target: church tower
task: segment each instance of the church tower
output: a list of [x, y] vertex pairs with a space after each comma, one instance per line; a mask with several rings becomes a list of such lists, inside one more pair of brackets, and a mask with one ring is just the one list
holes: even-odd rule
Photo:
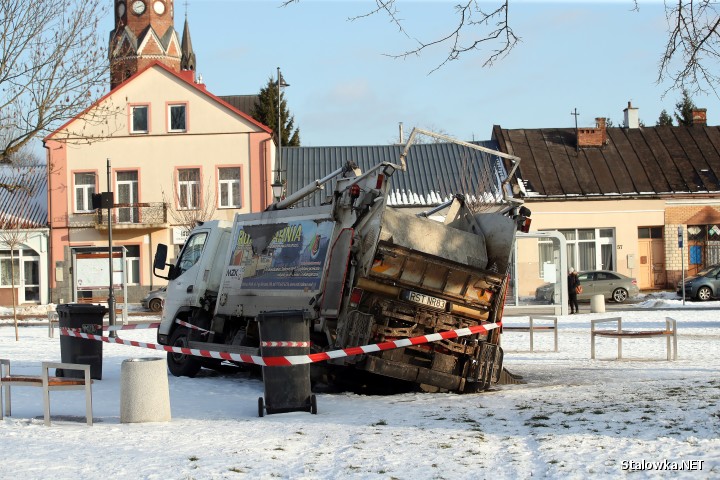
[[115, 29], [111, 32], [109, 46], [111, 89], [115, 87], [140, 70], [157, 61], [178, 72], [182, 69], [181, 62], [186, 54], [192, 61], [192, 68], [185, 69], [194, 70], [195, 59], [189, 40], [189, 30], [186, 19], [185, 28], [188, 39], [189, 51], [185, 52], [181, 49], [181, 45], [174, 27], [174, 0], [114, 0]]

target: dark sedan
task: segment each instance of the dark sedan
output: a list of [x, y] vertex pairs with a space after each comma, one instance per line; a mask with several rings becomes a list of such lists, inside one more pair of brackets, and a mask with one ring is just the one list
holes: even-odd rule
[[[696, 275], [685, 279], [685, 297], [692, 298], [702, 301], [707, 301], [712, 299], [717, 296], [720, 291], [720, 265], [712, 265], [702, 270]], [[682, 282], [678, 282], [677, 295], [682, 296]]]

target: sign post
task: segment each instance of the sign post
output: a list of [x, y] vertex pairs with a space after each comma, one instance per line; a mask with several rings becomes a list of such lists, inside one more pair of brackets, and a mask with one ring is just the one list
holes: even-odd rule
[[678, 248], [680, 249], [681, 257], [681, 274], [682, 296], [682, 302], [685, 306], [685, 273], [684, 262], [683, 239], [683, 227], [678, 225]]

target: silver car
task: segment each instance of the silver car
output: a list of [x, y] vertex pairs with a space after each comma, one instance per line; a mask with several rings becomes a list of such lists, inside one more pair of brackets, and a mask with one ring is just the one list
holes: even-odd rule
[[142, 306], [154, 312], [160, 312], [163, 307], [166, 294], [166, 287], [163, 287], [152, 291], [147, 294], [141, 301]]
[[[593, 271], [579, 272], [578, 276], [583, 289], [582, 293], [578, 295], [578, 300], [589, 300], [592, 296], [602, 294], [606, 300], [612, 300], [619, 303], [625, 302], [628, 298], [637, 296], [639, 293], [639, 288], [637, 284], [637, 280], [614, 271], [597, 270]], [[555, 294], [555, 284], [551, 283], [546, 283], [536, 289], [536, 300], [556, 303], [557, 301]]]

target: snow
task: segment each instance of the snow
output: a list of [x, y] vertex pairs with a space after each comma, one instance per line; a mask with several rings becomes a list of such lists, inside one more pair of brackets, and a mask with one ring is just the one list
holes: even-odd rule
[[[720, 302], [682, 304], [671, 295], [646, 296], [636, 310], [559, 317], [559, 353], [552, 352], [553, 335], [535, 334], [535, 353], [530, 353], [528, 332], [504, 333], [505, 367], [525, 378], [527, 384], [498, 386], [488, 393], [462, 395], [417, 393], [382, 396], [318, 393], [318, 415], [298, 412], [257, 417], [257, 398], [264, 395], [262, 381], [246, 373], [224, 374], [204, 370], [196, 379], [169, 377], [172, 420], [166, 423], [120, 424], [120, 364], [127, 358], [164, 356], [161, 352], [114, 344], [104, 344], [103, 378], [93, 384], [94, 427], [84, 424], [84, 394], [80, 391], [51, 392], [53, 426], [43, 426], [41, 389], [20, 387], [12, 388], [13, 415], [0, 421], [0, 478], [49, 479], [186, 479], [246, 478], [333, 479], [344, 477], [369, 479], [590, 478], [615, 478], [624, 474], [621, 462], [676, 462], [702, 460], [702, 471], [635, 471], [632, 478], [717, 478], [720, 474], [720, 364]], [[1, 309], [0, 357], [11, 359], [14, 373], [38, 374], [41, 360], [60, 360], [59, 340], [48, 338], [46, 326], [23, 320], [18, 343], [6, 309]], [[666, 362], [665, 338], [631, 339], [623, 341], [624, 361], [616, 360], [616, 339], [597, 338], [597, 360], [590, 360], [590, 319], [622, 315], [625, 328], [661, 328], [667, 315], [678, 320], [678, 361]], [[130, 330], [117, 333], [122, 338], [154, 342], [155, 330]], [[527, 325], [528, 317], [507, 317], [505, 324]], [[138, 322], [158, 321], [156, 316], [132, 316]], [[37, 307], [38, 320], [43, 319], [47, 306]]]

